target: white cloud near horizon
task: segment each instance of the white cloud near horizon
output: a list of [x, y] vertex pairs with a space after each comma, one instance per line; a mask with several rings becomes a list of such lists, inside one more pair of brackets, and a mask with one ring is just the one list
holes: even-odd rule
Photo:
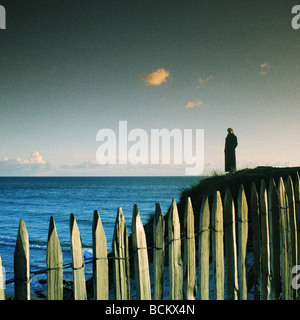
[[43, 156], [37, 151], [33, 152], [29, 160], [29, 163], [32, 164], [46, 164], [46, 161], [43, 160]]
[[163, 175], [170, 176], [185, 175], [186, 164], [178, 165], [173, 164], [169, 165], [158, 164], [160, 165], [153, 165], [149, 164], [145, 165], [139, 164], [140, 165], [129, 164], [119, 165], [121, 164], [111, 165], [113, 164], [101, 165], [95, 161], [84, 161], [78, 164], [56, 164], [48, 162], [45, 164], [38, 163], [20, 162], [19, 159], [7, 159], [5, 156], [0, 162], [0, 176], [156, 176]]
[[163, 83], [167, 82], [167, 78], [170, 76], [170, 72], [165, 70], [164, 68], [161, 68], [150, 74], [144, 77], [142, 77], [141, 76], [140, 81], [146, 82], [147, 85], [156, 86], [158, 86], [162, 84]]
[[23, 159], [19, 158], [15, 159], [8, 159], [8, 157], [3, 157], [3, 161], [11, 162], [11, 163], [15, 162], [21, 164], [40, 164], [45, 165], [47, 161], [43, 160], [43, 156], [38, 152], [40, 151], [36, 151], [32, 153], [29, 159]]
[[22, 158], [10, 159], [5, 156], [0, 161], [0, 176], [26, 176], [33, 175], [33, 176], [46, 174], [52, 166], [51, 164], [45, 161], [39, 151], [34, 151], [31, 155], [29, 159], [20, 159]]
[[[130, 163], [113, 165], [114, 164], [101, 165], [95, 160], [86, 160], [79, 163], [70, 164], [56, 163], [49, 161], [42, 156], [39, 151], [33, 151], [28, 159], [20, 159], [22, 158], [9, 159], [6, 155], [0, 159], [0, 176], [145, 176], [160, 176], [170, 176], [185, 175], [185, 170], [188, 166], [185, 164], [142, 164], [135, 165]], [[237, 169], [250, 168], [254, 168], [258, 166], [289, 167], [295, 167], [300, 165], [297, 160], [282, 161], [269, 159], [264, 161], [259, 159], [253, 160], [250, 158], [240, 156], [237, 160]], [[211, 174], [213, 172], [223, 172], [224, 168], [224, 161], [223, 156], [215, 159], [206, 159], [204, 165], [204, 170], [203, 175]], [[189, 108], [198, 107], [202, 105], [202, 101], [198, 101], [188, 102]]]
[[185, 106], [184, 108], [190, 108], [199, 107], [204, 105], [202, 101], [200, 100], [196, 100], [194, 101], [188, 102]]
[[[21, 162], [17, 159], [8, 159], [7, 157], [3, 157], [0, 161], [0, 176], [160, 176], [158, 175], [169, 176], [185, 175], [186, 164], [156, 165], [147, 164], [143, 165], [134, 165], [130, 164], [124, 165], [101, 165], [95, 161], [84, 161], [78, 164], [56, 164], [40, 159], [36, 153], [31, 162]], [[255, 161], [248, 159], [237, 159], [237, 169], [239, 170], [245, 168], [254, 168], [258, 166], [289, 167], [295, 167], [300, 165], [297, 161], [273, 161]], [[223, 158], [218, 159], [207, 159], [204, 164], [204, 168], [203, 175], [211, 174], [214, 172], [223, 172], [224, 168]]]

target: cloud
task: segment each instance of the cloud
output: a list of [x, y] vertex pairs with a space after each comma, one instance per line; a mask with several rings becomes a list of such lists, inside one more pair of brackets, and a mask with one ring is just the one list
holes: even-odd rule
[[268, 72], [264, 71], [261, 71], [257, 74], [264, 76], [268, 75]]
[[[21, 158], [17, 158], [16, 161], [17, 162], [21, 164], [46, 164], [46, 161], [43, 160], [43, 156], [41, 155], [40, 155], [39, 151], [36, 151], [31, 154], [30, 159], [27, 160], [27, 159], [22, 160]], [[7, 162], [8, 158], [6, 157], [4, 157], [4, 161], [6, 159]]]
[[99, 163], [96, 161], [83, 161], [83, 162], [77, 165], [72, 166], [76, 169], [90, 169], [99, 168]]
[[188, 103], [185, 107], [186, 108], [190, 108], [199, 107], [204, 105], [202, 101], [201, 100], [198, 100], [189, 102]]
[[265, 76], [269, 74], [269, 69], [271, 69], [271, 67], [269, 63], [267, 62], [265, 62], [260, 65], [261, 71], [257, 73], [263, 76]]
[[271, 68], [268, 62], [263, 62], [265, 63], [261, 64], [261, 68], [269, 68], [267, 69]]
[[10, 159], [5, 156], [0, 161], [0, 175], [10, 175], [14, 176], [33, 175], [38, 175], [46, 173], [52, 166], [52, 165], [44, 160], [42, 155], [38, 151], [34, 151], [31, 155], [29, 159], [20, 159], [22, 158]]
[[[208, 78], [204, 79], [201, 78], [198, 80], [201, 85], [210, 81], [214, 78], [213, 77], [211, 74]], [[198, 85], [197, 88], [200, 88], [200, 85]]]
[[46, 164], [46, 161], [43, 160], [43, 156], [37, 151], [33, 152], [29, 160], [29, 163], [32, 164]]
[[158, 86], [165, 82], [167, 82], [167, 79], [171, 73], [162, 68], [144, 77], [141, 77], [140, 80], [146, 82], [147, 85]]

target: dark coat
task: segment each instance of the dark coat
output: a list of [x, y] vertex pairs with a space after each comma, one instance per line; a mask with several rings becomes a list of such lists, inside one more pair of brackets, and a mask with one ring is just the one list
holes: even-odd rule
[[225, 172], [231, 172], [236, 170], [236, 158], [235, 149], [237, 146], [238, 145], [237, 138], [234, 133], [229, 133], [226, 138], [225, 141]]

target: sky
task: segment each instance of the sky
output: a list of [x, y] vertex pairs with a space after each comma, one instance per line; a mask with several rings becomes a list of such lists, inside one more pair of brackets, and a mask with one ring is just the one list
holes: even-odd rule
[[[0, 176], [61, 176], [184, 175], [187, 163], [175, 164], [172, 155], [170, 164], [153, 164], [150, 159], [151, 129], [179, 129], [183, 138], [185, 128], [193, 131], [193, 152], [203, 143], [203, 173], [224, 172], [224, 143], [228, 127], [232, 127], [238, 139], [237, 156], [237, 169], [252, 168], [259, 166], [300, 166], [300, 31], [292, 28], [292, 9], [298, 1], [282, 0], [245, 0], [241, 1], [201, 0], [101, 0], [95, 1], [59, 0], [0, 1], [6, 12], [6, 29], [0, 30]], [[98, 130], [111, 129], [115, 134], [119, 146], [119, 121], [127, 121], [128, 132], [139, 128], [147, 133], [149, 150], [148, 163], [136, 164], [118, 164], [120, 153], [116, 153], [116, 164], [99, 164], [96, 153], [105, 142], [96, 140]], [[195, 136], [197, 130], [204, 130], [204, 142], [198, 142]], [[128, 150], [136, 144], [138, 140], [128, 142]], [[177, 148], [171, 146], [170, 153], [175, 155]]]

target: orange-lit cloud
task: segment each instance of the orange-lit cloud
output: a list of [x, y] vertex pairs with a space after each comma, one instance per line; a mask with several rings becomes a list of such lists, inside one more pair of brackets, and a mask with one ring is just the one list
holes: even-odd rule
[[200, 84], [204, 84], [204, 83], [208, 82], [213, 79], [213, 77], [211, 74], [208, 78], [204, 79], [200, 78], [199, 81]]
[[269, 63], [267, 62], [265, 62], [260, 65], [261, 71], [257, 73], [263, 76], [265, 76], [269, 74], [269, 69], [271, 69], [271, 67]]
[[197, 101], [192, 101], [188, 103], [185, 107], [186, 108], [191, 108], [203, 106], [203, 102], [200, 100], [195, 100]]
[[167, 82], [167, 79], [171, 73], [162, 68], [144, 77], [141, 77], [140, 80], [146, 82], [147, 85], [158, 86], [165, 82]]
[[268, 62], [263, 62], [265, 63], [261, 64], [261, 68], [271, 68]]

